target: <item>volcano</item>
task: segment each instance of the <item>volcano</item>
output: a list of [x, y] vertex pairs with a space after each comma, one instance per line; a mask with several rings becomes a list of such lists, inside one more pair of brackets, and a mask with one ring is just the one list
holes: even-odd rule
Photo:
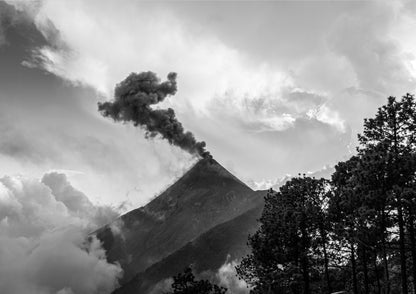
[[257, 228], [256, 218], [260, 216], [265, 191], [254, 191], [228, 171], [212, 158], [207, 158], [199, 161], [175, 183], [145, 206], [131, 211], [110, 224], [102, 228], [96, 232], [97, 237], [101, 240], [107, 253], [107, 259], [111, 262], [119, 262], [124, 271], [124, 276], [120, 282], [122, 286], [118, 293], [146, 293], [154, 285], [161, 280], [177, 273], [190, 264], [198, 264], [198, 271], [218, 269], [228, 256], [240, 257], [247, 252], [246, 243], [248, 234]]

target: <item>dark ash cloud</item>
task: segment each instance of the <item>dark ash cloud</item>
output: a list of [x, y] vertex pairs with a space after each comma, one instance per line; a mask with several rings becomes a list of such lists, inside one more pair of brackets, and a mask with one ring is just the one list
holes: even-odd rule
[[191, 154], [198, 155], [204, 158], [210, 156], [209, 152], [205, 150], [205, 141], [198, 142], [192, 133], [184, 130], [182, 124], [178, 120], [172, 108], [164, 109], [153, 109], [152, 106], [162, 102], [168, 96], [173, 95], [177, 92], [176, 73], [169, 73], [165, 82], [161, 82], [154, 72], [132, 73], [124, 80], [116, 86], [115, 91], [114, 100], [110, 102], [99, 103], [98, 107], [103, 116], [112, 118], [116, 121], [133, 122], [134, 126], [141, 126], [146, 132], [146, 138], [153, 138], [160, 135], [171, 144], [177, 146]]

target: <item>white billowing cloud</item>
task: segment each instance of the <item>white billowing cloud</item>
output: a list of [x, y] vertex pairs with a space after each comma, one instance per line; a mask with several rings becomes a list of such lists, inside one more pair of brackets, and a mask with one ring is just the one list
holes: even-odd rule
[[94, 206], [86, 195], [74, 188], [68, 181], [65, 174], [54, 172], [45, 174], [42, 179], [42, 183], [49, 187], [56, 200], [62, 202], [70, 212], [72, 214], [82, 219], [90, 219], [96, 225], [101, 226], [109, 223], [117, 217], [118, 213], [110, 206]]
[[[285, 5], [288, 9], [279, 9], [280, 2], [261, 3], [262, 10], [270, 13], [250, 13], [256, 3], [242, 11], [236, 8], [239, 4], [230, 3], [224, 6], [211, 6], [208, 13], [198, 5], [157, 3], [130, 1], [72, 1], [46, 0], [41, 3], [36, 15], [37, 26], [50, 41], [50, 45], [34, 51], [34, 60], [26, 60], [75, 84], [89, 85], [110, 99], [114, 85], [133, 71], [153, 70], [163, 79], [170, 70], [178, 72], [179, 89], [176, 97], [169, 99], [161, 107], [172, 106], [186, 128], [194, 132], [198, 140], [205, 140], [214, 157], [224, 164], [228, 161], [234, 164], [237, 176], [258, 180], [262, 178], [274, 178], [287, 174], [319, 169], [323, 164], [333, 164], [354, 149], [356, 133], [361, 131], [363, 118], [372, 116], [389, 94], [400, 95], [414, 90], [415, 70], [415, 12], [413, 1], [367, 1], [313, 4], [311, 11], [303, 9], [303, 4]], [[124, 197], [126, 187], [144, 203], [161, 187], [153, 184], [166, 167], [160, 163], [170, 160], [173, 165], [179, 162], [168, 147], [156, 146], [152, 152], [142, 140], [132, 144], [131, 136], [141, 137], [143, 133], [126, 131], [126, 127], [109, 127], [96, 112], [96, 105], [92, 102], [86, 112], [95, 118], [97, 125], [86, 129], [107, 147], [114, 140], [114, 147], [104, 152], [106, 160], [97, 157], [94, 143], [80, 136], [81, 128], [67, 131], [72, 142], [75, 137], [86, 143], [80, 149], [77, 144], [64, 154], [79, 152], [86, 155], [78, 161], [72, 160], [51, 168], [70, 168], [84, 171], [83, 190], [92, 197], [91, 187], [112, 197]], [[18, 158], [23, 150], [9, 144], [5, 150]], [[102, 183], [119, 176], [113, 190]], [[67, 163], [80, 162], [95, 165], [94, 169], [81, 168], [82, 164], [75, 166]], [[98, 128], [104, 129], [113, 135], [104, 141]], [[118, 152], [130, 160], [114, 162]], [[62, 144], [56, 140], [50, 140], [61, 150]], [[171, 182], [169, 174], [164, 176], [164, 183]], [[181, 14], [174, 7], [183, 7]], [[318, 17], [321, 23], [315, 27]]]
[[[97, 239], [93, 239], [91, 243], [85, 243], [85, 235], [76, 228], [49, 232], [45, 232], [37, 243], [33, 243], [28, 240], [26, 244], [13, 243], [5, 245], [16, 246], [15, 252], [8, 252], [7, 258], [12, 266], [2, 270], [2, 293], [55, 293], [61, 291], [71, 291], [76, 294], [101, 293], [111, 293], [117, 284], [117, 279], [121, 273], [120, 266], [106, 263], [105, 253]], [[22, 241], [16, 239], [10, 241]]]
[[[292, 112], [297, 109], [289, 109], [289, 113], [283, 114], [264, 113], [268, 110], [254, 112], [244, 106], [245, 100], [254, 100], [262, 98], [272, 101], [285, 101], [283, 92], [295, 91], [299, 89], [288, 72], [264, 63], [253, 63], [250, 58], [240, 51], [230, 47], [220, 40], [211, 35], [195, 32], [173, 14], [157, 6], [146, 5], [142, 3], [126, 2], [122, 5], [113, 1], [104, 2], [100, 1], [44, 1], [36, 20], [38, 27], [54, 45], [36, 49], [34, 62], [48, 71], [74, 83], [89, 85], [110, 99], [115, 84], [125, 78], [129, 72], [151, 70], [163, 75], [170, 71], [179, 72], [179, 97], [172, 103], [177, 107], [189, 103], [198, 111], [207, 112], [206, 103], [215, 103], [215, 98], [232, 100], [236, 103], [223, 105], [230, 107], [222, 110], [225, 114], [229, 111], [239, 114], [239, 120], [250, 116], [250, 122], [264, 126], [266, 130], [280, 130], [288, 128], [293, 124]], [[335, 120], [323, 120], [331, 125]], [[335, 121], [337, 128], [341, 121]]]
[[246, 294], [250, 292], [250, 289], [245, 281], [238, 278], [235, 267], [239, 264], [237, 261], [229, 261], [227, 260], [218, 270], [216, 274], [216, 278], [217, 278], [219, 282], [218, 284], [228, 289], [228, 292], [232, 294]]
[[393, 1], [389, 2], [385, 1], [375, 2], [368, 5], [359, 13], [352, 15], [345, 15], [338, 20], [333, 27], [333, 31], [329, 36], [328, 41], [331, 48], [334, 52], [346, 58], [353, 70], [356, 76], [357, 82], [355, 86], [361, 89], [374, 92], [385, 97], [389, 95], [402, 95], [409, 91], [415, 90], [416, 75], [409, 70], [412, 66], [414, 58], [414, 48], [407, 43], [415, 38], [410, 38], [396, 29], [402, 27], [409, 21], [405, 15], [406, 11], [401, 4], [404, 1]]
[[236, 119], [248, 129], [256, 132], [275, 131], [283, 131], [288, 129], [294, 127], [297, 119], [313, 119], [319, 122], [332, 126], [341, 132], [345, 132], [345, 122], [340, 116], [338, 112], [330, 109], [326, 103], [329, 99], [325, 93], [321, 93], [310, 91], [305, 91], [301, 89], [285, 86], [274, 92], [264, 93], [260, 92], [256, 95], [250, 96], [246, 94], [237, 95], [232, 91], [227, 92], [221, 96], [212, 100], [208, 108], [213, 113], [227, 114], [228, 119], [232, 118]]
[[117, 265], [107, 263], [104, 250], [98, 240], [94, 237], [88, 238], [88, 233], [114, 218], [118, 214], [110, 208], [94, 206], [84, 194], [72, 187], [63, 174], [51, 173], [45, 175], [42, 181], [17, 176], [0, 178], [0, 293], [23, 293], [45, 294], [66, 293], [80, 294], [103, 293], [111, 293], [117, 285], [118, 278], [122, 275], [121, 268]]
[[248, 184], [252, 189], [257, 190], [267, 190], [273, 188], [271, 189], [277, 190], [284, 184], [293, 177], [290, 175], [286, 175], [284, 176], [279, 178], [273, 179], [262, 179], [258, 181], [254, 181], [252, 180], [248, 182]]
[[[247, 183], [252, 189], [257, 190], [265, 190], [272, 189], [279, 192], [280, 187], [282, 187], [286, 182], [290, 180], [294, 176], [287, 174], [279, 178], [271, 179], [263, 179], [256, 181], [251, 180]], [[334, 166], [330, 166], [326, 165], [320, 170], [312, 172], [305, 172], [304, 174], [310, 177], [319, 178], [324, 178], [329, 179], [334, 172]]]
[[319, 108], [315, 109], [310, 109], [307, 113], [308, 117], [317, 119], [318, 121], [332, 125], [336, 127], [339, 131], [344, 132], [345, 132], [345, 124], [343, 120], [340, 117], [339, 113], [337, 112], [332, 111], [327, 105], [323, 104]]
[[[194, 272], [195, 278], [197, 280], [207, 280], [216, 285], [227, 288], [227, 293], [232, 294], [248, 294], [250, 291], [250, 289], [245, 281], [238, 278], [236, 270], [236, 266], [240, 263], [236, 260], [230, 260], [230, 256], [228, 254], [226, 261], [221, 266], [218, 270], [214, 271], [208, 270], [197, 273]], [[151, 289], [150, 294], [155, 294], [164, 293], [172, 290], [172, 284], [174, 281], [172, 277], [164, 279], [155, 284], [155, 286]]]

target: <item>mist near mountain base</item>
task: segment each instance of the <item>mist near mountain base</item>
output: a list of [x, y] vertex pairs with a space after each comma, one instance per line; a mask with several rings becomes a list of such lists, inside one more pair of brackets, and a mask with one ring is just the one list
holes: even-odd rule
[[119, 264], [111, 264], [106, 261], [106, 255], [99, 240], [93, 236], [88, 235], [91, 231], [118, 217], [118, 212], [111, 207], [94, 205], [86, 196], [71, 185], [64, 174], [54, 172], [45, 174], [42, 180], [13, 176], [0, 178], [0, 293], [65, 294], [80, 294], [111, 293], [118, 285], [118, 278], [123, 274]]
[[220, 267], [214, 277], [218, 280], [218, 284], [228, 289], [229, 294], [249, 294], [250, 290], [244, 280], [240, 280], [237, 276], [235, 267], [240, 263], [236, 260], [229, 261], [227, 257], [227, 261]]
[[[223, 265], [216, 271], [204, 271], [198, 274], [195, 274], [197, 280], [202, 279], [211, 281], [220, 286], [227, 288], [227, 294], [248, 294], [250, 290], [245, 281], [238, 279], [235, 267], [239, 264], [239, 260], [230, 260], [230, 256], [227, 256], [227, 258]], [[159, 281], [151, 290], [148, 294], [156, 294], [165, 293], [171, 291], [171, 286], [174, 281], [172, 277]]]

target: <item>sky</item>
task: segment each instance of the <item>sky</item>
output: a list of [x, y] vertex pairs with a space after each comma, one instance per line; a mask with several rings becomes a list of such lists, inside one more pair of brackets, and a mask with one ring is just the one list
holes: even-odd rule
[[196, 138], [207, 142], [207, 148], [216, 160], [252, 187], [260, 187], [286, 175], [318, 171], [350, 156], [355, 149], [364, 118], [373, 116], [389, 95], [399, 96], [415, 92], [416, 66], [416, 4], [411, 0], [377, 1], [115, 1], [8, 0], [0, 3], [0, 144], [0, 176], [20, 175], [40, 179], [45, 173], [58, 172], [66, 175], [72, 185], [85, 193], [93, 203], [129, 209], [145, 204], [177, 179], [198, 159], [158, 138], [146, 139], [143, 130], [128, 123], [117, 123], [99, 113], [96, 103], [113, 100], [114, 87], [131, 72], [154, 71], [163, 82], [169, 72], [177, 72], [178, 92], [157, 107], [172, 107], [186, 130], [193, 132]]
[[[113, 220], [122, 213], [147, 203], [176, 180], [199, 159], [158, 137], [146, 139], [145, 130], [130, 123], [116, 122], [98, 112], [98, 103], [113, 102], [115, 86], [133, 72], [153, 71], [164, 82], [170, 72], [177, 72], [177, 92], [154, 107], [159, 109], [172, 108], [185, 129], [192, 132], [197, 140], [206, 142], [208, 150], [217, 161], [253, 188], [267, 188], [299, 173], [328, 174], [336, 162], [348, 159], [355, 151], [364, 118], [373, 116], [389, 95], [398, 96], [416, 92], [416, 2], [412, 0], [336, 1], [248, 1], [26, 0], [0, 0], [0, 293], [69, 294], [112, 293], [123, 273], [119, 265], [107, 263], [101, 243], [89, 234]], [[226, 261], [216, 274], [224, 286], [231, 287], [234, 263]], [[109, 226], [114, 234], [120, 234], [122, 224], [116, 221]]]

